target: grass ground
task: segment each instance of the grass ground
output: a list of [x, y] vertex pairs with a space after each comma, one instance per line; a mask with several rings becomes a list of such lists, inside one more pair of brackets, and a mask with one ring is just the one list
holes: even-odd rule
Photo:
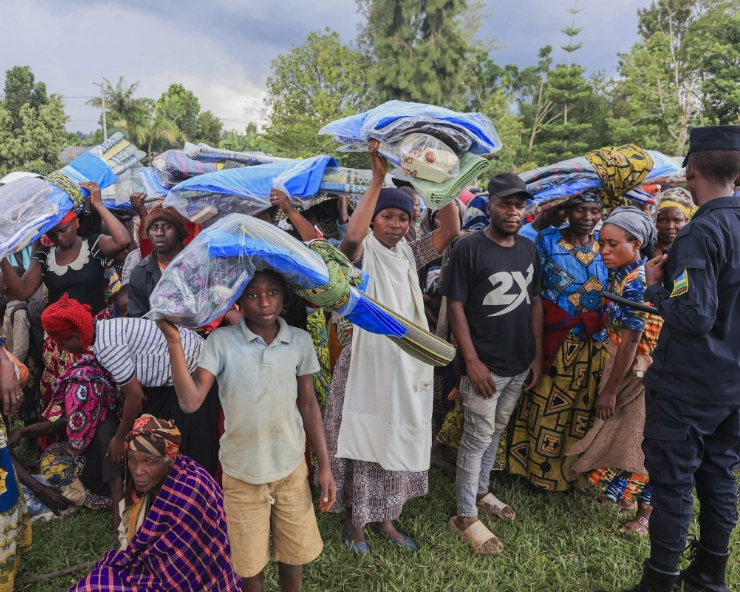
[[[647, 539], [624, 538], [615, 533], [626, 519], [613, 508], [599, 506], [589, 498], [574, 494], [541, 495], [519, 481], [504, 476], [494, 484], [495, 493], [514, 507], [518, 515], [516, 522], [487, 522], [506, 546], [502, 556], [495, 558], [474, 557], [448, 528], [447, 521], [454, 513], [454, 477], [435, 468], [430, 473], [430, 491], [428, 496], [408, 503], [398, 524], [402, 531], [412, 535], [422, 547], [417, 555], [396, 548], [369, 532], [371, 555], [361, 558], [349, 555], [341, 542], [341, 515], [320, 515], [319, 525], [325, 544], [323, 555], [305, 569], [303, 590], [308, 591], [467, 591], [472, 590], [511, 591], [586, 592], [600, 587], [617, 592], [634, 585], [649, 550]], [[22, 559], [21, 577], [31, 577], [97, 559], [117, 544], [109, 533], [110, 513], [85, 510], [34, 528], [34, 549]], [[24, 587], [24, 592], [54, 592], [67, 590], [83, 573], [67, 576]], [[731, 589], [740, 589], [740, 560], [734, 552], [728, 570], [728, 582]], [[267, 590], [277, 591], [276, 567], [272, 564], [267, 567]], [[740, 537], [736, 531], [733, 537], [733, 549]]]

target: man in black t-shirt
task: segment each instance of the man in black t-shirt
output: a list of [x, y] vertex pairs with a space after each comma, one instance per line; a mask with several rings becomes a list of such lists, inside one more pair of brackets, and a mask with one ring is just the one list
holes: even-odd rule
[[479, 554], [496, 555], [504, 546], [477, 518], [478, 510], [486, 514], [508, 519], [516, 517], [513, 510], [488, 491], [490, 477], [500, 438], [521, 395], [523, 387], [533, 388], [540, 379], [543, 358], [542, 339], [543, 314], [540, 299], [540, 258], [533, 241], [518, 235], [526, 210], [526, 200], [531, 197], [523, 181], [512, 172], [494, 176], [489, 185], [490, 200], [488, 206], [490, 221], [488, 227], [461, 240], [453, 252], [440, 292], [447, 297], [450, 324], [466, 369], [459, 388], [464, 408], [464, 428], [457, 464], [456, 490], [458, 515], [450, 520], [450, 527]]

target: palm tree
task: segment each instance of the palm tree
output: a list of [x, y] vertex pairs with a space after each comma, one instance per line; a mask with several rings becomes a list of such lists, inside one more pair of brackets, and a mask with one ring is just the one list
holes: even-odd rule
[[136, 131], [137, 142], [141, 147], [146, 146], [148, 162], [149, 166], [152, 166], [152, 147], [155, 141], [162, 141], [172, 145], [181, 140], [184, 140], [184, 135], [178, 127], [176, 123], [162, 116], [150, 116], [144, 125], [137, 126]]
[[[149, 113], [150, 109], [146, 98], [134, 98], [134, 93], [138, 88], [140, 83], [136, 82], [131, 85], [126, 85], [124, 77], [120, 76], [114, 88], [108, 79], [103, 79], [105, 87], [104, 91], [106, 108], [112, 115], [111, 120], [117, 122], [117, 127], [124, 129], [133, 127]], [[92, 107], [101, 108], [101, 97], [95, 97], [86, 103]]]

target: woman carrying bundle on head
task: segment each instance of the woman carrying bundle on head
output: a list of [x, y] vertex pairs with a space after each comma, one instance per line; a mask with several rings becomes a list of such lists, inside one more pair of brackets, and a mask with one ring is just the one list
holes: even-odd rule
[[[416, 542], [394, 528], [393, 521], [399, 517], [406, 500], [425, 495], [428, 489], [427, 474], [430, 458], [433, 393], [433, 368], [413, 358], [383, 336], [375, 335], [354, 327], [352, 343], [345, 347], [336, 365], [325, 412], [324, 424], [337, 494], [332, 512], [346, 511], [343, 538], [352, 552], [367, 553], [368, 549], [363, 529], [367, 523], [377, 523], [382, 536], [397, 545], [416, 550]], [[457, 208], [453, 202], [438, 210], [440, 228], [409, 244], [404, 239], [412, 220], [415, 205], [409, 195], [397, 189], [382, 188], [387, 169], [387, 161], [377, 153], [378, 141], [370, 141], [373, 181], [351, 218], [340, 249], [353, 263], [370, 275], [366, 293], [397, 314], [427, 329], [427, 323], [417, 270], [438, 257], [460, 232], [460, 222]]]
[[[585, 437], [571, 448], [568, 454], [579, 458], [570, 468], [571, 480], [583, 473], [594, 487], [601, 503], [618, 505], [621, 511], [637, 511], [637, 517], [619, 530], [623, 533], [634, 532], [640, 535], [648, 535], [651, 495], [641, 447], [645, 417], [645, 391], [641, 378], [652, 361], [651, 355], [656, 346], [662, 323], [660, 316], [612, 301], [607, 308], [607, 328], [609, 339], [606, 345], [609, 357], [601, 382], [594, 425]], [[609, 291], [616, 296], [642, 304], [646, 285], [644, 264], [652, 254], [656, 233], [650, 216], [634, 207], [619, 207], [612, 211], [601, 230], [598, 243], [603, 261], [611, 273]]]
[[[46, 233], [53, 246], [39, 248], [34, 254], [30, 266], [20, 278], [4, 258], [0, 264], [0, 270], [11, 294], [18, 300], [26, 300], [43, 284], [47, 288], [49, 305], [57, 302], [66, 293], [83, 304], [90, 306], [93, 316], [105, 311], [106, 303], [104, 288], [105, 267], [107, 260], [121, 253], [128, 248], [131, 239], [126, 228], [102, 203], [100, 188], [93, 181], [79, 185], [90, 192], [90, 203], [110, 231], [110, 236], [96, 234], [83, 238], [76, 233], [79, 223], [74, 212], [70, 212], [62, 221]], [[42, 409], [48, 407], [57, 378], [72, 364], [80, 358], [59, 348], [46, 335], [43, 357], [46, 369], [40, 380], [41, 400]]]
[[567, 491], [571, 485], [566, 464], [566, 454], [572, 445], [585, 436], [591, 424], [599, 379], [607, 359], [603, 343], [606, 338], [604, 314], [604, 301], [600, 292], [606, 288], [608, 273], [602, 261], [595, 227], [602, 218], [602, 203], [597, 190], [587, 190], [563, 204], [570, 224], [566, 229], [550, 228], [540, 232], [535, 243], [541, 258], [542, 291], [541, 296], [544, 314], [544, 362], [542, 378], [537, 387], [523, 394], [509, 429], [508, 463], [509, 473], [526, 477], [533, 486], [548, 492]]

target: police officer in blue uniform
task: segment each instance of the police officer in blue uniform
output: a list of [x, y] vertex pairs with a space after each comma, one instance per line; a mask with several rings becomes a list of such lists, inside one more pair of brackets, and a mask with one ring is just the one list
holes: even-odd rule
[[[660, 255], [646, 264], [647, 289], [645, 295], [659, 311], [664, 323], [653, 358], [653, 363], [645, 375], [646, 409], [643, 448], [652, 491], [653, 511], [650, 520], [651, 556], [645, 563], [642, 580], [631, 592], [670, 592], [674, 590], [718, 592], [729, 590], [725, 579], [730, 537], [737, 521], [737, 485], [733, 470], [740, 465], [740, 199], [733, 196], [735, 180], [740, 176], [740, 126], [715, 126], [691, 129], [689, 153], [684, 163], [688, 188], [698, 208], [690, 223], [683, 228], [667, 255]], [[686, 544], [691, 519], [694, 488], [700, 501], [699, 538], [692, 543], [692, 563], [679, 573], [677, 564]]]

